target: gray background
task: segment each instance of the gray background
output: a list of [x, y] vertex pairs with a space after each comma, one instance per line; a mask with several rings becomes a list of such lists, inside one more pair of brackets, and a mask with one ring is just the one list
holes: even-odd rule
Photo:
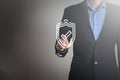
[[[73, 55], [72, 53], [72, 49], [71, 47], [66, 57], [62, 58], [56, 57], [54, 48], [56, 37], [56, 26], [57, 22], [60, 22], [63, 14], [64, 8], [71, 5], [76, 4], [81, 2], [83, 0], [8, 0], [1, 3], [1, 8], [0, 21], [1, 19], [0, 28], [0, 75], [4, 78], [0, 80], [67, 80], [69, 72], [71, 60]], [[120, 0], [111, 0], [112, 2], [118, 5], [120, 4]]]

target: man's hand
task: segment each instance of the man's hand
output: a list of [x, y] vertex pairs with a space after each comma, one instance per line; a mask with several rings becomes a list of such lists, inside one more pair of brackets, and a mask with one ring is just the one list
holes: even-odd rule
[[60, 51], [65, 51], [63, 50], [67, 49], [71, 47], [71, 45], [66, 36], [64, 35], [62, 35], [62, 39], [60, 39], [58, 40], [56, 45], [56, 49]]

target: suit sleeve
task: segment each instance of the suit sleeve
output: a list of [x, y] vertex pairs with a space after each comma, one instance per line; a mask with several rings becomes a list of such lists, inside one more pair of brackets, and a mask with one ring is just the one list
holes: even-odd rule
[[[120, 69], [120, 27], [119, 27], [117, 32], [119, 33], [117, 34], [117, 51], [118, 51], [118, 62], [119, 62], [119, 69]], [[119, 25], [120, 26], [120, 25]]]
[[[57, 56], [61, 57], [65, 57], [68, 51], [68, 49], [66, 49], [63, 51], [58, 51], [55, 46], [55, 52]], [[68, 19], [69, 18], [69, 14], [67, 9], [67, 7], [64, 11], [63, 17], [61, 21], [65, 20], [63, 19]], [[62, 30], [60, 30], [60, 33], [65, 32]], [[57, 41], [57, 39], [55, 44], [56, 46]]]
[[117, 18], [116, 19], [117, 25], [118, 25], [116, 29], [117, 35], [117, 47], [118, 59], [118, 63], [119, 73], [120, 75], [120, 14], [119, 10], [120, 12], [120, 8], [119, 6], [117, 10], [116, 8], [117, 12], [116, 10]]

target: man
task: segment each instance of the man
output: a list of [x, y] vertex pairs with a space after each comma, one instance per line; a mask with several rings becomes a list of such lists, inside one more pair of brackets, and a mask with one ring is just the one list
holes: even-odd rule
[[[74, 52], [73, 59], [71, 65], [71, 69], [69, 75], [69, 80], [118, 80], [118, 71], [115, 54], [115, 44], [117, 44], [118, 56], [119, 64], [120, 62], [120, 21], [119, 23], [120, 19], [119, 13], [120, 9], [119, 7], [108, 3], [104, 0], [86, 0], [81, 3], [76, 5], [71, 6], [65, 9], [63, 19], [61, 20], [67, 19], [71, 22], [74, 22], [76, 25], [76, 38], [73, 45], [73, 54]], [[66, 46], [64, 49], [57, 41], [55, 46], [56, 50], [56, 54], [61, 57], [64, 57], [68, 51], [69, 47], [70, 49], [70, 44], [68, 40], [65, 35], [60, 39], [62, 43], [62, 44]]]

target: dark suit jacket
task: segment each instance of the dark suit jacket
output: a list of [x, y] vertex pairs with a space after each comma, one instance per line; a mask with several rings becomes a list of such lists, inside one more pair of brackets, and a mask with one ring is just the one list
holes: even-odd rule
[[[82, 3], [75, 5], [69, 7], [65, 9], [63, 19], [61, 20], [67, 19], [71, 22], [74, 22], [76, 25], [76, 38], [73, 47], [73, 59], [71, 64], [71, 68], [69, 76], [69, 80], [118, 80], [118, 70], [116, 61], [115, 50], [115, 44], [119, 45], [118, 46], [118, 60], [120, 57], [120, 21], [120, 17], [119, 10], [120, 12], [120, 7], [107, 3], [106, 5], [107, 7], [105, 19], [102, 30], [99, 37], [98, 41], [96, 42], [93, 35], [90, 25], [89, 21], [89, 17], [85, 1], [82, 2]], [[62, 54], [62, 58], [63, 57], [66, 55], [67, 51], [66, 49], [64, 52], [60, 52], [56, 50], [56, 54]]]

